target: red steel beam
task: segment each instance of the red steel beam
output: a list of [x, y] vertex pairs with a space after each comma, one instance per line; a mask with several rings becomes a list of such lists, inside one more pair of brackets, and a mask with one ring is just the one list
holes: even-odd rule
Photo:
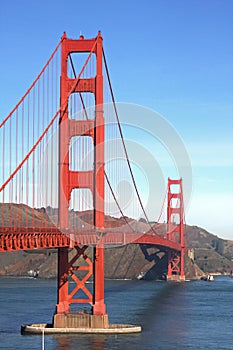
[[152, 234], [146, 234], [127, 232], [111, 232], [111, 229], [107, 230], [98, 234], [96, 231], [92, 230], [80, 232], [79, 233], [73, 232], [69, 234], [72, 236], [73, 242], [67, 233], [67, 236], [56, 228], [52, 229], [40, 228], [37, 229], [33, 228], [29, 229], [23, 228], [19, 229], [9, 228], [5, 228], [0, 230], [0, 252], [5, 252], [21, 250], [27, 250], [53, 248], [69, 248], [72, 242], [72, 246], [81, 245], [96, 245], [101, 243], [102, 246], [115, 245], [123, 245], [132, 243], [137, 244], [146, 244], [162, 246], [180, 252], [182, 248], [180, 244], [174, 242]]
[[[181, 279], [185, 279], [184, 264], [185, 246], [184, 237], [185, 233], [184, 216], [183, 190], [182, 187], [182, 179], [175, 180], [168, 178], [168, 192], [167, 215], [167, 220], [168, 228], [167, 237], [169, 241], [176, 241], [180, 246], [181, 250], [175, 252], [170, 250], [168, 255], [168, 278], [172, 278], [173, 275], [179, 275]], [[176, 191], [174, 191], [173, 185], [177, 185]], [[172, 201], [175, 199], [174, 203]]]

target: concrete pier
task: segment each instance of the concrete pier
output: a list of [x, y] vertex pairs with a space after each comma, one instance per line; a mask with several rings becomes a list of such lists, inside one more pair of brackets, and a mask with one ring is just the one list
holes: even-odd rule
[[176, 282], [180, 282], [185, 281], [185, 276], [183, 275], [184, 276], [178, 275], [170, 275], [172, 276], [167, 276], [167, 280], [168, 282], [171, 281]]
[[41, 334], [49, 335], [54, 334], [121, 334], [140, 333], [142, 330], [141, 326], [132, 325], [126, 324], [109, 324], [108, 328], [95, 328], [81, 327], [75, 328], [71, 327], [63, 328], [54, 328], [52, 324], [48, 324], [44, 323], [45, 324], [39, 324], [21, 325], [21, 333], [24, 334], [36, 335]]
[[53, 324], [47, 324], [45, 323], [37, 324], [21, 325], [21, 334], [62, 334], [66, 333], [89, 334], [117, 334], [138, 333], [142, 331], [141, 326], [125, 324], [109, 324], [108, 315], [94, 315], [81, 312], [82, 313], [55, 314], [53, 318]]
[[56, 328], [91, 328], [89, 329], [96, 328], [109, 328], [109, 324], [108, 315], [96, 315], [81, 313], [80, 314], [74, 313], [70, 313], [68, 314], [55, 314], [53, 320], [53, 327]]

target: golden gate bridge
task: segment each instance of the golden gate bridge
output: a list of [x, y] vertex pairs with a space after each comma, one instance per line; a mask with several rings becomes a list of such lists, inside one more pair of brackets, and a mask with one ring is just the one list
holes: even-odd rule
[[[96, 38], [86, 39], [82, 36], [77, 40], [67, 38], [65, 33], [47, 62], [33, 83], [6, 118], [0, 124], [1, 141], [0, 208], [1, 213], [0, 230], [0, 252], [41, 249], [58, 248], [57, 304], [53, 322], [53, 328], [78, 327], [109, 328], [107, 311], [104, 296], [104, 249], [109, 246], [115, 246], [132, 243], [154, 245], [166, 248], [168, 253], [168, 267], [167, 278], [171, 280], [185, 280], [184, 257], [185, 252], [184, 213], [182, 179], [173, 180], [169, 178], [167, 188], [167, 220], [166, 231], [161, 233], [154, 224], [150, 222], [137, 186], [127, 150], [116, 105], [103, 46], [103, 40], [100, 31]], [[91, 305], [91, 311], [84, 322], [83, 314], [72, 314], [72, 305]], [[135, 226], [129, 216], [143, 217], [145, 226]], [[120, 195], [118, 185], [123, 179], [130, 184], [130, 194], [126, 185]], [[93, 246], [92, 258], [86, 254], [88, 246]], [[93, 279], [93, 290], [85, 283]], [[75, 253], [70, 257], [69, 253], [72, 248]]]

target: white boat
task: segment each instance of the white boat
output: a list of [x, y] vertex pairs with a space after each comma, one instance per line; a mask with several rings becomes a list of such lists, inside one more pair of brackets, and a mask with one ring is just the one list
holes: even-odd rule
[[207, 281], [212, 282], [214, 281], [214, 279], [213, 275], [208, 275], [207, 277]]
[[201, 280], [212, 282], [214, 281], [214, 279], [213, 275], [208, 274], [208, 275], [203, 276], [202, 275]]
[[143, 279], [143, 278], [145, 274], [145, 272], [141, 272], [135, 277], [139, 280]]
[[27, 271], [29, 277], [36, 278], [38, 277], [39, 273], [39, 271], [37, 270], [31, 270]]

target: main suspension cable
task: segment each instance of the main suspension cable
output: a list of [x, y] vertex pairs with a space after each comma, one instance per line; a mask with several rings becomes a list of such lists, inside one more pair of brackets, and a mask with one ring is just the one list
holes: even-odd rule
[[[112, 187], [108, 176], [105, 170], [104, 171], [104, 175], [106, 179], [108, 185], [114, 200], [122, 216], [122, 217], [127, 225], [134, 231], [135, 231], [128, 221], [127, 220], [122, 210], [114, 192]], [[83, 98], [81, 93], [79, 93], [79, 94], [83, 109], [84, 109], [85, 116], [87, 120], [89, 119], [88, 116], [85, 105]], [[77, 78], [76, 70], [75, 69], [71, 55], [69, 55], [69, 61], [70, 59], [71, 66], [75, 79]]]
[[127, 162], [132, 179], [137, 196], [142, 210], [147, 222], [154, 234], [158, 235], [151, 224], [144, 208], [136, 183], [133, 173], [131, 165], [129, 159], [128, 154], [125, 143], [122, 130], [120, 123], [118, 112], [116, 106], [115, 100], [112, 87], [111, 84], [110, 77], [107, 65], [107, 63], [104, 51], [103, 49], [103, 55], [106, 72], [109, 86], [113, 104], [115, 113], [122, 142], [124, 151], [125, 153]]
[[19, 101], [16, 105], [8, 115], [0, 124], [0, 128], [3, 126], [16, 110], [24, 100], [26, 97], [30, 92], [42, 75], [46, 69], [53, 58], [55, 54], [58, 50], [63, 40], [63, 37], [59, 42], [55, 49], [46, 63], [39, 74], [33, 82], [26, 92]]

